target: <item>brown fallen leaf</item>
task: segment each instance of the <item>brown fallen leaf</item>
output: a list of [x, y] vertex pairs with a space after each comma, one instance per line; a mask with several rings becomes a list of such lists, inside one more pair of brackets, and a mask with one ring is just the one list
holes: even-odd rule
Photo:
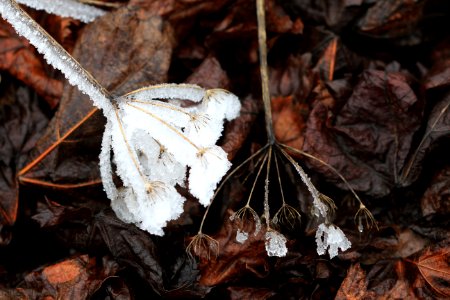
[[280, 97], [272, 98], [272, 108], [274, 133], [279, 142], [298, 149], [302, 148], [304, 140], [303, 132], [306, 126], [306, 116], [308, 112], [308, 104], [294, 101], [292, 96]]
[[22, 81], [31, 87], [41, 96], [45, 99], [51, 108], [55, 108], [59, 102], [63, 88], [63, 83], [59, 80], [50, 77], [46, 66], [33, 47], [29, 44], [27, 40], [18, 36], [12, 27], [4, 20], [0, 18], [0, 69], [8, 71], [13, 76]]
[[201, 257], [199, 268], [201, 272], [200, 284], [208, 286], [213, 286], [237, 280], [240, 278], [249, 276], [264, 277], [268, 271], [268, 259], [266, 254], [264, 240], [265, 230], [261, 229], [257, 236], [250, 233], [248, 239], [242, 245], [236, 241], [236, 235], [237, 229], [234, 223], [228, 219], [233, 212], [229, 210], [224, 217], [225, 220], [220, 232], [212, 237], [219, 242], [219, 254], [217, 258], [212, 260], [208, 260], [205, 255], [199, 255]]
[[352, 299], [350, 300], [368, 299], [372, 299], [375, 297], [375, 293], [367, 290], [368, 284], [366, 277], [366, 273], [361, 267], [359, 263], [357, 263], [349, 267], [346, 276], [339, 289], [335, 298], [337, 300]]
[[[147, 85], [166, 81], [172, 45], [171, 39], [172, 29], [159, 17], [148, 11], [124, 7], [86, 26], [82, 35], [77, 42], [73, 55], [103, 85], [114, 94], [119, 95]], [[66, 196], [72, 192], [101, 185], [98, 166], [98, 157], [105, 120], [101, 114], [92, 104], [88, 97], [80, 93], [76, 87], [66, 86], [60, 107], [43, 136], [37, 144], [27, 164], [19, 173], [20, 184], [34, 185], [53, 190], [64, 190]]]
[[[36, 97], [32, 97], [30, 91], [24, 87], [11, 83], [11, 79], [3, 78], [2, 85], [2, 90], [0, 94], [0, 198], [0, 229], [5, 225], [9, 226], [14, 224], [16, 220], [18, 211], [18, 196], [17, 194], [18, 184], [16, 180], [16, 171], [23, 166], [28, 153], [33, 149], [34, 145], [41, 135], [40, 133], [45, 129], [48, 123], [48, 119], [40, 109]], [[1, 237], [0, 244], [8, 244], [9, 238]]]
[[421, 209], [424, 216], [430, 215], [436, 213], [444, 215], [448, 215], [450, 212], [450, 184], [449, 186], [450, 178], [450, 167], [447, 167], [441, 170], [433, 179], [429, 187], [425, 192], [421, 200]]
[[[335, 115], [333, 109], [335, 102], [327, 90], [321, 87], [306, 126], [304, 146], [302, 150], [318, 157], [331, 165], [343, 175], [355, 189], [377, 197], [388, 194], [399, 180], [400, 173], [410, 150], [413, 135], [419, 127], [422, 115], [422, 103], [415, 95], [409, 84], [407, 77], [400, 73], [387, 73], [382, 71], [368, 70], [363, 73], [351, 96]], [[346, 188], [331, 171], [316, 163], [308, 161], [311, 167], [325, 175], [331, 181], [342, 188]]]
[[224, 134], [223, 141], [221, 146], [228, 154], [228, 159], [231, 160], [235, 157], [237, 153], [248, 138], [252, 128], [255, 122], [260, 111], [260, 106], [257, 101], [249, 97], [243, 100], [240, 115], [239, 117], [228, 124], [225, 129]]
[[45, 296], [45, 299], [87, 299], [93, 292], [99, 288], [104, 279], [115, 274], [118, 267], [117, 263], [106, 258], [101, 262], [97, 261], [96, 258], [91, 258], [87, 255], [80, 255], [80, 256], [62, 261], [53, 265], [47, 266], [40, 270], [36, 270], [25, 276], [24, 281], [16, 290], [19, 293], [26, 299], [35, 299], [36, 296], [40, 297]]
[[422, 17], [424, 1], [387, 0], [381, 0], [376, 2], [373, 6], [368, 9], [366, 15], [361, 18], [358, 24], [359, 29], [366, 34], [373, 36], [388, 38], [393, 38], [401, 36], [405, 36], [413, 34], [418, 22], [419, 22]]
[[448, 240], [428, 249], [424, 250], [417, 260], [411, 262], [418, 268], [421, 277], [434, 292], [439, 296], [450, 297], [450, 250]]
[[414, 182], [418, 178], [423, 167], [422, 163], [426, 155], [431, 149], [434, 146], [442, 139], [448, 136], [450, 132], [450, 93], [446, 93], [444, 97], [434, 106], [428, 118], [425, 131], [418, 145], [410, 155], [402, 171], [399, 183], [403, 186], [407, 186]]

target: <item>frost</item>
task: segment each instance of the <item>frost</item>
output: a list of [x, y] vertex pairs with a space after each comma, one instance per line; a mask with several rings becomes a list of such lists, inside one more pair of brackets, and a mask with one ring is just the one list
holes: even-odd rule
[[[175, 186], [187, 186], [192, 195], [196, 196], [203, 205], [209, 205], [215, 189], [218, 183], [231, 166], [226, 153], [219, 147], [215, 145], [221, 134], [224, 120], [231, 120], [237, 116], [241, 107], [238, 98], [227, 91], [218, 89], [206, 90], [196, 85], [184, 84], [163, 84], [142, 88], [115, 99], [72, 57], [12, 0], [0, 0], [0, 14], [12, 24], [18, 33], [28, 39], [52, 66], [62, 71], [70, 83], [89, 96], [95, 105], [101, 109], [107, 120], [103, 137], [100, 157], [100, 170], [104, 188], [113, 209], [119, 218], [125, 222], [135, 224], [142, 229], [157, 235], [163, 235], [163, 227], [171, 220], [178, 218], [182, 212], [185, 199], [178, 192]], [[121, 186], [115, 186], [114, 173], [121, 179]], [[29, 3], [46, 5], [47, 1], [37, 1], [25, 1]], [[71, 1], [54, 0], [50, 2], [58, 5]], [[68, 5], [65, 9], [72, 10]]]
[[[105, 190], [118, 217], [126, 222], [133, 223], [152, 234], [163, 235], [162, 229], [169, 221], [178, 217], [183, 210], [184, 199], [175, 189], [176, 185], [184, 186], [188, 169], [189, 173], [187, 180], [189, 191], [205, 206], [209, 204], [218, 183], [231, 166], [226, 153], [209, 137], [203, 140], [193, 141], [183, 130], [196, 118], [192, 115], [204, 114], [207, 107], [203, 102], [208, 102], [210, 93], [197, 85], [183, 85], [167, 84], [145, 88], [118, 98], [114, 109], [104, 113], [107, 119], [100, 157], [100, 169]], [[188, 108], [162, 101], [176, 98], [192, 101], [197, 108]], [[226, 93], [220, 104], [226, 107], [232, 103], [235, 110], [240, 108], [240, 103]], [[124, 185], [119, 190], [112, 181], [112, 160], [115, 164], [117, 174]], [[217, 113], [208, 118], [222, 125], [227, 115]], [[197, 123], [199, 131], [210, 123]], [[205, 99], [197, 100], [198, 95], [203, 95]]]
[[272, 230], [268, 230], [265, 235], [265, 248], [268, 255], [269, 256], [275, 256], [282, 257], [286, 256], [287, 252], [286, 242], [287, 242], [286, 238], [280, 233], [276, 231]]
[[102, 10], [95, 7], [83, 4], [77, 1], [69, 0], [17, 0], [16, 2], [28, 6], [37, 10], [43, 10], [49, 13], [58, 15], [62, 17], [70, 17], [81, 21], [85, 23], [88, 23], [92, 21], [96, 18], [106, 13]]
[[328, 251], [330, 258], [336, 257], [338, 253], [338, 249], [345, 251], [351, 247], [351, 242], [347, 238], [340, 228], [332, 224], [328, 225], [320, 224], [316, 233], [317, 252], [319, 255], [323, 255]]
[[236, 237], [236, 241], [241, 244], [243, 244], [248, 238], [249, 233], [248, 235], [248, 233], [244, 231], [240, 231], [240, 229], [238, 229], [237, 232]]

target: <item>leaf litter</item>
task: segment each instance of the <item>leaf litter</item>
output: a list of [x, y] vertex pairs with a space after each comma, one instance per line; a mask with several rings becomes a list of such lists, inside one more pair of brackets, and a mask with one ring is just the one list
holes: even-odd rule
[[[287, 240], [288, 254], [282, 258], [267, 258], [264, 247], [264, 230], [239, 244], [226, 212], [227, 207], [241, 207], [245, 186], [231, 179], [211, 209], [212, 219], [206, 222], [206, 230], [219, 244], [218, 258], [190, 260], [184, 252], [188, 235], [194, 235], [203, 210], [185, 194], [190, 214], [184, 212], [180, 221], [169, 224], [165, 237], [156, 238], [118, 220], [109, 209], [109, 204], [102, 190], [97, 163], [104, 120], [84, 96], [67, 85], [60, 101], [58, 86], [45, 89], [20, 77], [13, 67], [14, 56], [5, 56], [3, 70], [25, 83], [41, 97], [60, 104], [46, 131], [49, 111], [40, 112], [27, 128], [18, 135], [5, 131], [5, 146], [12, 137], [26, 136], [26, 147], [15, 147], [5, 156], [9, 161], [5, 168], [5, 191], [2, 195], [2, 207], [17, 207], [17, 214], [7, 209], [10, 220], [2, 219], [2, 242], [0, 266], [1, 294], [34, 296], [43, 291], [41, 281], [55, 298], [73, 295], [103, 299], [107, 297], [140, 298], [151, 295], [169, 298], [220, 296], [230, 299], [255, 294], [264, 299], [270, 297], [370, 298], [375, 295], [381, 298], [397, 297], [438, 298], [448, 296], [448, 243], [446, 178], [448, 141], [447, 121], [448, 67], [444, 53], [448, 48], [436, 28], [443, 25], [442, 4], [431, 2], [427, 5], [399, 0], [392, 4], [382, 0], [373, 5], [360, 1], [310, 5], [313, 1], [285, 4], [270, 1], [271, 15], [268, 19], [272, 98], [274, 113], [280, 112], [275, 128], [277, 136], [286, 138], [283, 142], [320, 158], [339, 170], [367, 202], [381, 228], [361, 237], [352, 217], [357, 212], [346, 208], [347, 187], [341, 184], [335, 174], [313, 160], [297, 155], [307, 166], [309, 175], [335, 199], [338, 209], [337, 225], [345, 231], [353, 248], [331, 260], [320, 259], [315, 252], [314, 235], [304, 223], [310, 211], [301, 210], [303, 224], [294, 225], [295, 230], [283, 233]], [[210, 79], [246, 99], [243, 106], [248, 111], [226, 128], [223, 142], [231, 157], [241, 161], [263, 145], [264, 127], [261, 116], [254, 7], [252, 1], [222, 1], [212, 6], [195, 1], [170, 3], [133, 1], [130, 5], [107, 13], [104, 18], [84, 27], [78, 36], [73, 54], [103, 85], [119, 95], [147, 84], [171, 81], [182, 82], [197, 76], [193, 83], [208, 85]], [[110, 255], [118, 268], [111, 271], [77, 271], [87, 285], [82, 287], [68, 282], [58, 292], [41, 278], [54, 273], [45, 270], [67, 270], [77, 260], [101, 270], [107, 267], [98, 259], [86, 258], [85, 253], [99, 257]], [[22, 240], [37, 229], [44, 244], [36, 244], [46, 255], [37, 265], [29, 262], [14, 266], [5, 261], [16, 251], [31, 251], [7, 236]], [[11, 33], [7, 33], [19, 48], [32, 54], [45, 81], [51, 82], [47, 68], [29, 46]], [[286, 202], [298, 208], [306, 201], [296, 189], [286, 191]], [[21, 85], [3, 72], [1, 85], [3, 96], [14, 92], [5, 92], [5, 83], [16, 89]], [[0, 120], [3, 129], [13, 118], [5, 113]], [[414, 237], [416, 247], [408, 247], [403, 236]], [[317, 29], [322, 24], [334, 32], [330, 34]], [[395, 12], [401, 14], [406, 21], [394, 21]], [[46, 250], [56, 242], [61, 252]], [[256, 212], [263, 196], [256, 193]], [[18, 284], [18, 277], [28, 278], [26, 283]], [[439, 43], [440, 55], [431, 51]], [[414, 50], [415, 45], [424, 45], [419, 52]], [[428, 19], [434, 20], [436, 25], [426, 25]]]

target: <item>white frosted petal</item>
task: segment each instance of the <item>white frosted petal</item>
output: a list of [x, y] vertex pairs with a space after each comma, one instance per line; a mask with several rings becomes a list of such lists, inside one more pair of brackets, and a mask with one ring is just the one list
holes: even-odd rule
[[145, 100], [170, 99], [189, 100], [195, 102], [200, 102], [203, 98], [206, 91], [202, 88], [196, 85], [190, 84], [175, 84], [170, 83], [166, 84], [161, 84], [142, 88], [124, 95], [127, 99], [136, 100], [134, 99]]
[[215, 189], [217, 185], [231, 166], [231, 163], [227, 160], [227, 155], [219, 146], [213, 146], [205, 150], [205, 153], [194, 160], [189, 173], [189, 189], [192, 195], [198, 198], [200, 203], [205, 206], [209, 205]]

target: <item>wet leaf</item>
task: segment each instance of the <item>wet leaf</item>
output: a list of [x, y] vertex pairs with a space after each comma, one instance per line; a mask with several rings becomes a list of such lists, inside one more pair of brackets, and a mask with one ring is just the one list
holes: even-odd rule
[[306, 126], [306, 115], [308, 111], [308, 107], [305, 103], [295, 102], [292, 97], [279, 97], [275, 98], [272, 98], [273, 125], [276, 138], [279, 142], [301, 150], [304, 141], [303, 132]]
[[421, 204], [422, 214], [425, 216], [435, 213], [437, 213], [445, 215], [450, 213], [450, 184], [449, 186], [450, 178], [450, 167], [447, 167], [442, 170], [434, 177], [432, 182], [430, 183], [430, 187], [426, 190], [421, 200]]
[[[400, 73], [388, 73], [380, 71], [370, 70], [363, 73], [351, 96], [334, 117], [332, 109], [335, 103], [328, 91], [320, 88], [306, 128], [303, 150], [320, 158], [336, 168], [350, 183], [355, 189], [377, 197], [388, 194], [398, 181], [398, 177], [410, 149], [413, 136], [420, 124], [422, 111], [421, 101], [417, 99], [405, 76]], [[326, 175], [327, 179], [332, 179], [334, 183], [345, 189], [344, 185], [326, 168], [310, 162], [315, 169]]]
[[386, 0], [376, 1], [373, 6], [368, 9], [366, 15], [359, 21], [358, 26], [360, 30], [366, 34], [379, 37], [390, 38], [402, 36], [406, 36], [409, 34], [413, 34], [418, 23], [422, 16], [424, 1]]
[[409, 158], [408, 161], [403, 170], [400, 183], [405, 186], [414, 182], [419, 176], [422, 169], [422, 163], [425, 156], [430, 150], [430, 147], [434, 146], [442, 139], [449, 136], [450, 130], [450, 93], [447, 93], [433, 108], [428, 119], [426, 128], [419, 144], [412, 153]]
[[228, 124], [225, 129], [224, 133], [223, 142], [221, 146], [228, 153], [228, 157], [231, 161], [240, 149], [247, 139], [256, 120], [257, 116], [260, 111], [260, 108], [258, 104], [254, 99], [250, 98], [243, 99], [240, 115], [239, 117]]
[[27, 40], [17, 35], [13, 28], [2, 19], [0, 19], [0, 50], [0, 70], [7, 70], [10, 74], [31, 87], [41, 96], [45, 99], [51, 108], [55, 108], [59, 102], [62, 93], [63, 83], [59, 80], [50, 77], [49, 67], [44, 64], [42, 60], [33, 47], [29, 44]]
[[221, 230], [218, 234], [213, 236], [219, 243], [219, 256], [214, 260], [202, 259], [199, 266], [201, 273], [200, 283], [207, 286], [213, 286], [226, 283], [231, 281], [235, 281], [244, 276], [251, 276], [262, 277], [266, 276], [268, 271], [267, 258], [264, 241], [265, 230], [261, 230], [256, 237], [251, 234], [246, 242], [241, 244], [236, 241], [236, 235], [237, 229], [232, 221], [229, 220], [229, 216], [233, 213], [229, 210], [225, 217], [225, 221]]
[[450, 297], [450, 250], [447, 241], [440, 244], [439, 246], [430, 248], [425, 250], [414, 264], [416, 265], [424, 281], [425, 280], [429, 287], [440, 296]]
[[126, 266], [138, 274], [140, 277], [145, 279], [152, 287], [155, 292], [159, 294], [165, 291], [163, 279], [163, 271], [159, 262], [159, 257], [157, 248], [154, 242], [148, 233], [142, 231], [133, 225], [122, 223], [112, 212], [108, 211], [97, 215], [91, 228], [88, 228], [89, 235], [91, 238], [92, 246], [104, 244], [117, 262], [123, 266]]
[[46, 299], [87, 299], [101, 284], [103, 280], [117, 272], [117, 264], [105, 257], [103, 261], [99, 261], [95, 258], [91, 258], [87, 255], [82, 255], [69, 259], [60, 262], [34, 271], [25, 276], [23, 281], [15, 291], [4, 291], [9, 297], [1, 299], [41, 299], [44, 295]]
[[269, 299], [275, 295], [274, 291], [270, 291], [272, 290], [264, 288], [257, 287], [259, 288], [243, 287], [236, 286], [234, 287], [232, 286], [227, 288], [229, 299], [249, 299], [262, 300]]
[[355, 299], [353, 300], [362, 299], [370, 299], [375, 297], [375, 293], [367, 290], [368, 283], [366, 277], [366, 273], [359, 264], [354, 264], [348, 269], [346, 277], [342, 283], [338, 291], [335, 299]]
[[[5, 80], [2, 82], [3, 88], [0, 93], [0, 199], [0, 226], [5, 225], [11, 225], [16, 221], [18, 210], [18, 196], [17, 191], [18, 185], [15, 178], [17, 170], [23, 166], [27, 153], [33, 149], [34, 144], [41, 135], [41, 131], [47, 126], [48, 120], [39, 108], [36, 97], [33, 97], [27, 89], [16, 85]], [[2, 243], [6, 243], [9, 241], [2, 239]]]

